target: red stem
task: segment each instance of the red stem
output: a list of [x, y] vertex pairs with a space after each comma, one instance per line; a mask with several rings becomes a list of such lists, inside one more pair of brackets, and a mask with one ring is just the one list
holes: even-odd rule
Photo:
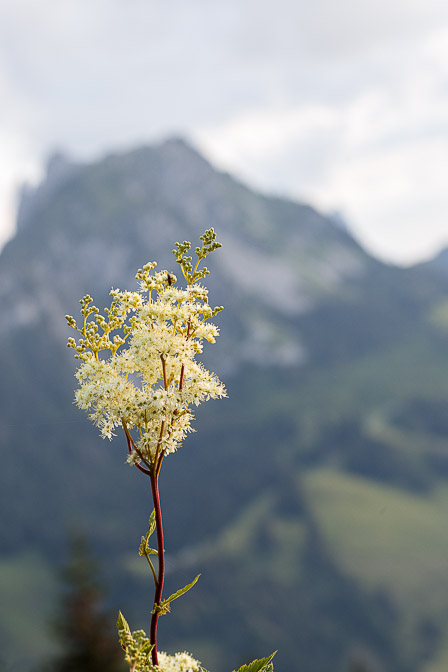
[[[129, 454], [132, 454], [132, 444], [131, 446], [132, 439], [130, 435], [126, 425], [124, 421], [122, 421], [122, 425], [125, 432]], [[146, 475], [150, 475], [150, 471], [139, 464], [135, 462], [135, 465], [140, 471]]]
[[180, 379], [179, 386], [179, 391], [182, 391], [183, 387], [184, 374], [185, 366], [186, 365], [182, 364], [181, 369]]
[[[162, 519], [158, 482], [158, 474], [150, 473], [151, 486], [155, 516], [157, 539], [158, 561], [158, 577], [154, 599], [154, 607], [160, 606], [162, 599], [162, 595], [165, 571], [164, 545]], [[153, 665], [158, 665], [157, 646], [157, 630], [159, 615], [157, 610], [152, 614], [150, 630], [150, 641], [154, 646], [152, 653], [152, 661]]]
[[[179, 386], [179, 391], [182, 391], [183, 387], [184, 374], [185, 368], [185, 366], [182, 362], [181, 370]], [[190, 336], [190, 331], [191, 321], [189, 318], [188, 323], [186, 340], [188, 341]]]

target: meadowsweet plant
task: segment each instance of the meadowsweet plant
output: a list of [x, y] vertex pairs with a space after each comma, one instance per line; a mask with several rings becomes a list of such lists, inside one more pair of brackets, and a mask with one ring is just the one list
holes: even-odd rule
[[[195, 659], [185, 652], [171, 655], [158, 651], [157, 632], [159, 617], [169, 612], [172, 603], [193, 587], [199, 577], [167, 598], [163, 598], [165, 567], [165, 553], [159, 485], [159, 475], [165, 456], [176, 451], [192, 428], [193, 408], [204, 401], [227, 396], [225, 387], [215, 374], [208, 371], [196, 358], [201, 354], [203, 340], [214, 343], [219, 330], [210, 320], [222, 310], [221, 306], [213, 308], [208, 304], [208, 292], [201, 282], [210, 272], [201, 263], [207, 255], [220, 247], [213, 229], [208, 229], [201, 238], [201, 246], [195, 248], [195, 261], [189, 253], [190, 242], [176, 243], [173, 253], [186, 284], [186, 288], [177, 288], [177, 276], [167, 271], [155, 272], [156, 262], [150, 262], [137, 272], [138, 291], [110, 290], [111, 305], [101, 314], [89, 294], [80, 299], [82, 320], [79, 326], [72, 316], [66, 316], [67, 324], [78, 332], [77, 339], [69, 338], [67, 346], [73, 349], [80, 364], [75, 375], [80, 386], [75, 390], [75, 403], [87, 412], [103, 438], [112, 438], [117, 428], [123, 431], [128, 453], [127, 461], [150, 480], [153, 504], [147, 532], [141, 539], [139, 553], [147, 562], [154, 581], [154, 595], [149, 636], [142, 630], [132, 631], [120, 611], [117, 623], [120, 641], [131, 672], [206, 672]], [[242, 667], [239, 672], [268, 672], [272, 669], [271, 656]], [[150, 537], [155, 533], [157, 539], [156, 548], [151, 547]]]

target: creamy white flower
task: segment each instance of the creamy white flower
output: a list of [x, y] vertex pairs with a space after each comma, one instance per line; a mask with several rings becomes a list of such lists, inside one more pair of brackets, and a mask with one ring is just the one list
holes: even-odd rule
[[185, 652], [181, 653], [177, 653], [174, 655], [169, 655], [163, 652], [159, 652], [158, 655], [159, 664], [155, 669], [161, 672], [196, 672], [200, 670], [200, 663], [189, 654]]
[[152, 461], [158, 456], [174, 452], [192, 429], [191, 424], [193, 417], [189, 407], [210, 399], [227, 396], [225, 388], [216, 375], [206, 370], [195, 358], [202, 350], [202, 340], [214, 342], [219, 333], [218, 328], [207, 321], [215, 312], [208, 306], [207, 289], [192, 281], [185, 290], [172, 286], [173, 276], [164, 271], [150, 274], [156, 263], [149, 263], [136, 275], [140, 282], [140, 292], [132, 292], [115, 289], [111, 290], [112, 304], [103, 317], [91, 304], [91, 296], [86, 296], [82, 301], [85, 323], [83, 329], [78, 329], [74, 319], [67, 316], [67, 323], [81, 333], [77, 343], [71, 338], [68, 345], [76, 350], [80, 365], [76, 373], [79, 386], [75, 393], [75, 401], [80, 408], [89, 411], [89, 417], [99, 429], [103, 438], [112, 438], [115, 429], [123, 424], [136, 431], [130, 463], [139, 462], [142, 458]]

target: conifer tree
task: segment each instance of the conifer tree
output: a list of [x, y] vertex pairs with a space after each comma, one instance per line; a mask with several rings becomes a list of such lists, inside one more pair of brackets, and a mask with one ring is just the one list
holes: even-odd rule
[[62, 572], [63, 590], [58, 615], [53, 624], [53, 628], [61, 646], [62, 652], [48, 668], [49, 672], [112, 672], [124, 672], [123, 653], [117, 641], [114, 620], [104, 608], [103, 591], [98, 578], [98, 569], [89, 552], [85, 538], [78, 534], [71, 539], [70, 557], [67, 565]]

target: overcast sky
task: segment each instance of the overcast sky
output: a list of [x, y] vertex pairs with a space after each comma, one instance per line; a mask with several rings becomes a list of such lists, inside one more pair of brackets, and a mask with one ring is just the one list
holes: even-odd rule
[[310, 202], [325, 211], [340, 211], [359, 240], [376, 255], [404, 265], [426, 258], [448, 242], [448, 2], [439, 0], [2, 0], [0, 7], [0, 243], [12, 235], [16, 186], [23, 180], [38, 180], [48, 153], [59, 147], [81, 160], [93, 160], [106, 152], [160, 140], [173, 134], [189, 137], [217, 167], [229, 170], [253, 186]]

